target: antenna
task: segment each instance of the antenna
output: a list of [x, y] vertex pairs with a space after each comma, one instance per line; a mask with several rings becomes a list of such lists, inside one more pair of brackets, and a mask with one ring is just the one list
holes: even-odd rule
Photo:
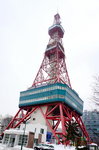
[[56, 5], [57, 9], [56, 13], [57, 12], [58, 15], [59, 13], [59, 0], [56, 0]]

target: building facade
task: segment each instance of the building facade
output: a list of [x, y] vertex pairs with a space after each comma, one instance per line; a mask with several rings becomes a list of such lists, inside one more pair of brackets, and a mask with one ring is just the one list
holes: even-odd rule
[[95, 109], [96, 110], [90, 111], [85, 110], [83, 114], [83, 120], [85, 125], [90, 137], [91, 141], [97, 143], [99, 146], [99, 111]]
[[47, 128], [47, 127], [39, 123], [35, 124], [30, 124], [29, 122], [27, 123], [21, 124], [20, 128], [5, 130], [4, 132], [4, 136], [2, 142], [2, 143], [5, 147], [6, 144], [6, 147], [11, 147], [18, 146], [16, 145], [22, 146], [22, 145], [27, 147], [29, 148], [33, 148], [34, 145], [40, 143], [44, 143], [46, 142]]

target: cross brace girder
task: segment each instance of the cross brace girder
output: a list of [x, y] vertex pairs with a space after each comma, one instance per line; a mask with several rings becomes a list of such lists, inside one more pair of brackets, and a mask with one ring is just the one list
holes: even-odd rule
[[[27, 118], [31, 116], [31, 114], [33, 114], [35, 110], [40, 110], [41, 113], [44, 118], [47, 125], [50, 130], [55, 138], [56, 138], [57, 142], [60, 143], [60, 134], [62, 139], [63, 138], [64, 141], [67, 141], [64, 143], [69, 142], [63, 137], [65, 136], [62, 136], [67, 134], [66, 124], [73, 119], [76, 120], [77, 123], [79, 127], [82, 131], [83, 132], [83, 136], [85, 136], [88, 142], [89, 140], [89, 136], [86, 130], [81, 118], [76, 112], [72, 110], [67, 106], [64, 104], [60, 102], [56, 103], [54, 103], [42, 105], [32, 106], [20, 108], [18, 112], [17, 112], [15, 116], [9, 124], [6, 129], [13, 128], [15, 128], [21, 125], [21, 123], [23, 123]], [[50, 120], [53, 120], [51, 121], [55, 124], [51, 124]], [[46, 106], [46, 110], [44, 111], [43, 107], [44, 109]], [[61, 128], [61, 130], [58, 129]], [[21, 113], [23, 114], [20, 114]]]

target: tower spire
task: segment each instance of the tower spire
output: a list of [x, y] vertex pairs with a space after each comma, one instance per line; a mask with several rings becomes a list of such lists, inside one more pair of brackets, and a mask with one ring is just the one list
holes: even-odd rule
[[61, 24], [60, 17], [59, 13], [58, 12], [55, 16], [54, 14], [54, 24]]
[[52, 26], [48, 28], [48, 33], [50, 37], [49, 41], [47, 45], [43, 60], [39, 70], [35, 79], [32, 86], [36, 86], [46, 84], [58, 83], [57, 82], [66, 84], [70, 87], [71, 87], [70, 80], [69, 78], [67, 69], [65, 61], [65, 56], [64, 49], [63, 45], [62, 40], [64, 34], [64, 30], [62, 26], [61, 27], [60, 16], [58, 13], [54, 16], [54, 22]]

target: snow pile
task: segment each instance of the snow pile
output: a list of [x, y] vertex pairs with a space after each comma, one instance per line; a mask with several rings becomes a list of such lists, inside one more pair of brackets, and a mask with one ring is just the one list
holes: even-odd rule
[[55, 147], [55, 150], [75, 150], [75, 147], [71, 146], [58, 145], [53, 146]]
[[[0, 145], [0, 150], [20, 150], [21, 148], [21, 146], [9, 147], [5, 146], [7, 145], [1, 144]], [[31, 148], [27, 148], [23, 147], [23, 150], [34, 150]]]
[[[21, 150], [21, 146], [16, 146], [11, 150]], [[33, 150], [33, 148], [29, 148], [23, 147], [22, 150]]]
[[[54, 145], [54, 150], [75, 150], [75, 147], [71, 146], [58, 145]], [[0, 144], [0, 150], [20, 150], [21, 148], [21, 146], [10, 147], [6, 147], [6, 145]], [[29, 148], [23, 147], [23, 150], [33, 150], [33, 148]]]

